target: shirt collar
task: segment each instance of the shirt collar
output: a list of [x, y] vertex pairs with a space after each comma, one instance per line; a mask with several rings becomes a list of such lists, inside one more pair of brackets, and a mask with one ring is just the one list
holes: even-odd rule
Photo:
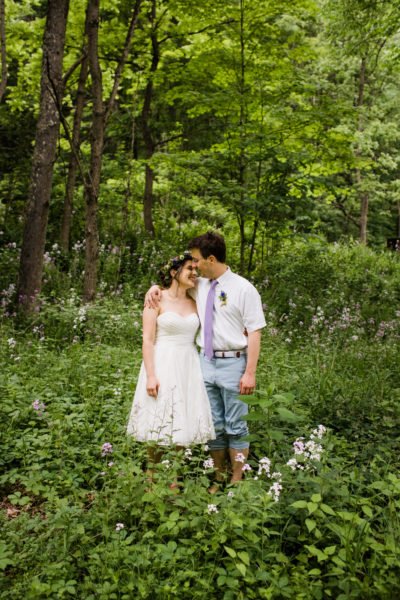
[[228, 266], [226, 271], [220, 276], [217, 279], [219, 284], [221, 284], [227, 280], [228, 279], [229, 279], [231, 272], [230, 267]]

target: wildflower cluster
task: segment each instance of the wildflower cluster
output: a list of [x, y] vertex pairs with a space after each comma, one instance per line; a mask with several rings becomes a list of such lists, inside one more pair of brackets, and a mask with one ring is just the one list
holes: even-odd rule
[[44, 324], [39, 324], [41, 325], [37, 325], [33, 326], [32, 331], [32, 333], [38, 336], [40, 342], [44, 342], [45, 341], [44, 328]]
[[7, 341], [10, 349], [14, 349], [17, 343], [15, 339], [13, 338], [9, 338]]
[[[16, 288], [15, 284], [11, 283], [8, 288], [1, 291], [1, 304], [2, 308], [6, 311], [11, 307], [14, 301], [16, 293]], [[9, 316], [7, 312], [5, 316]]]
[[102, 446], [101, 455], [104, 457], [110, 454], [112, 454], [113, 450], [113, 447], [111, 443], [107, 442], [105, 442]]
[[398, 339], [400, 336], [400, 321], [399, 319], [400, 315], [400, 311], [396, 311], [396, 315], [397, 319], [393, 319], [388, 321], [380, 321], [379, 325], [375, 335], [377, 339], [382, 339], [387, 337], [392, 336]]
[[42, 402], [40, 400], [36, 399], [32, 404], [32, 408], [36, 411], [40, 417], [46, 409], [46, 405]]
[[268, 457], [264, 457], [259, 460], [258, 467], [257, 475], [253, 476], [256, 481], [261, 477], [264, 476], [268, 479], [273, 481], [268, 491], [268, 495], [272, 496], [275, 502], [279, 501], [280, 494], [283, 488], [282, 483], [282, 474], [279, 472], [271, 472], [271, 461]]
[[80, 330], [84, 323], [86, 322], [87, 318], [87, 309], [85, 306], [81, 306], [78, 311], [78, 313], [74, 320], [73, 324], [73, 328], [75, 331]]
[[243, 472], [250, 471], [252, 470], [251, 466], [247, 463], [245, 463], [246, 458], [244, 454], [240, 452], [238, 452], [235, 457], [235, 461], [243, 464], [242, 469]]
[[209, 469], [213, 469], [214, 467], [214, 461], [211, 457], [203, 461], [203, 467], [205, 471], [204, 472]]
[[314, 429], [308, 440], [303, 437], [297, 438], [293, 444], [293, 450], [296, 457], [290, 459], [286, 464], [293, 470], [309, 470], [314, 467], [313, 462], [320, 462], [323, 449], [322, 444], [317, 441], [322, 439], [327, 430], [323, 425], [319, 425], [318, 428]]
[[72, 247], [72, 250], [73, 252], [78, 253], [82, 252], [85, 248], [86, 244], [85, 240], [81, 241], [77, 241]]

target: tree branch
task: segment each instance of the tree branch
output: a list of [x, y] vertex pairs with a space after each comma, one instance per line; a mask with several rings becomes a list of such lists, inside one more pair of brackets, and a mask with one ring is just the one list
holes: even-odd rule
[[87, 51], [84, 47], [82, 55], [76, 60], [66, 72], [63, 78], [63, 85], [65, 86], [68, 80], [76, 69], [80, 66], [83, 61], [87, 56]]
[[[229, 24], [237, 22], [235, 19], [229, 19], [220, 23], [216, 23], [208, 25], [200, 29], [195, 31], [183, 32], [180, 35], [190, 36], [199, 34], [204, 32], [210, 29], [220, 26], [229, 25]], [[171, 34], [166, 36], [159, 41], [159, 45], [170, 39], [177, 36], [177, 34]]]
[[122, 54], [119, 61], [115, 74], [113, 88], [108, 101], [104, 119], [106, 124], [111, 114], [114, 107], [116, 97], [120, 83], [123, 69], [127, 61], [128, 55], [131, 47], [133, 36], [136, 26], [141, 3], [141, 0], [136, 0], [133, 10], [131, 19], [124, 45]]
[[358, 227], [359, 227], [360, 224], [358, 219], [354, 218], [351, 214], [348, 213], [343, 203], [339, 200], [337, 199], [333, 204], [334, 207], [340, 210], [346, 219], [347, 220], [352, 223]]

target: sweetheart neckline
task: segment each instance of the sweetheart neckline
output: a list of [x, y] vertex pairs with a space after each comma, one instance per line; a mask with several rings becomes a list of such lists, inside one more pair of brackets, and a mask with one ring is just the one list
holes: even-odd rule
[[169, 311], [165, 311], [159, 314], [157, 318], [161, 317], [162, 315], [170, 313], [171, 314], [177, 315], [178, 317], [186, 319], [187, 318], [193, 315], [197, 316], [198, 318], [198, 314], [194, 312], [190, 313], [187, 315], [181, 315], [181, 314], [174, 311], [168, 310]]

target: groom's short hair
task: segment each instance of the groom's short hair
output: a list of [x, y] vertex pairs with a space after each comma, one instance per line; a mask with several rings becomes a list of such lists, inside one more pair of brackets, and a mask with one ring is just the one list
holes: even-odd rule
[[225, 263], [226, 259], [226, 245], [223, 236], [217, 233], [210, 231], [192, 239], [187, 246], [189, 250], [197, 248], [199, 250], [203, 258], [207, 258], [212, 255], [221, 263]]

